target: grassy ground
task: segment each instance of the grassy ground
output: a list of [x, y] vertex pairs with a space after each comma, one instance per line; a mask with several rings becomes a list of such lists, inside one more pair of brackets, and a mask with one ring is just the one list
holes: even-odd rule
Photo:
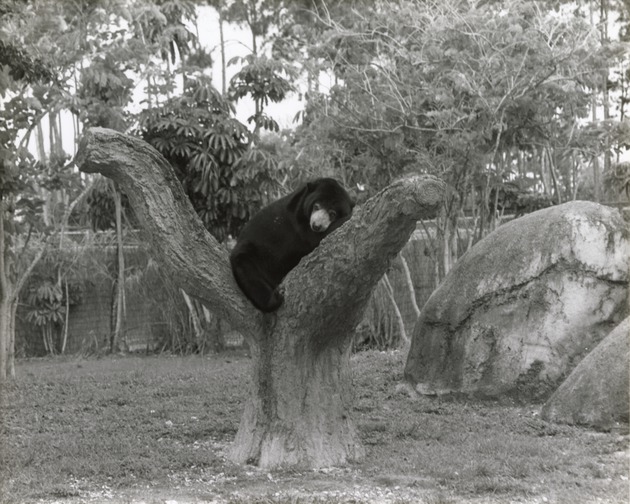
[[444, 504], [466, 502], [591, 503], [627, 503], [629, 496], [629, 456], [627, 431], [603, 433], [545, 423], [537, 417], [538, 407], [451, 399], [412, 399], [395, 388], [401, 378], [403, 356], [399, 353], [364, 352], [352, 358], [356, 395], [354, 416], [368, 452], [365, 462], [347, 467], [305, 472], [289, 471], [267, 473], [251, 467], [238, 467], [226, 461], [225, 454], [237, 428], [246, 393], [249, 360], [239, 353], [212, 357], [129, 357], [86, 360], [37, 360], [18, 363], [18, 380], [2, 390], [2, 429], [0, 433], [0, 502], [112, 502], [116, 503], [215, 502], [287, 503], [372, 502]]

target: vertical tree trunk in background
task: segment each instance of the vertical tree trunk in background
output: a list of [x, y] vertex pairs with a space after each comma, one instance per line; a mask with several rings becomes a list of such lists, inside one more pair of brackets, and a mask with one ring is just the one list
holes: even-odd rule
[[7, 378], [14, 379], [15, 377], [15, 337], [16, 327], [15, 327], [18, 303], [18, 300], [16, 296], [11, 304], [9, 313], [8, 330], [8, 342], [6, 356], [6, 374]]
[[14, 342], [14, 331], [15, 329], [12, 317], [15, 313], [15, 309], [18, 303], [11, 303], [3, 293], [0, 299], [0, 382], [4, 381], [15, 376], [14, 364], [14, 353], [12, 345]]
[[124, 248], [122, 230], [122, 208], [121, 195], [116, 183], [112, 188], [115, 205], [116, 235], [117, 251], [117, 273], [115, 298], [116, 302], [116, 309], [115, 322], [110, 344], [110, 352], [117, 352], [120, 348], [120, 341], [125, 311], [125, 271]]
[[224, 25], [222, 9], [220, 8], [218, 9], [219, 17], [219, 28], [220, 42], [221, 64], [222, 86], [221, 88], [222, 92], [222, 96], [226, 96], [227, 91], [227, 87], [226, 80], [227, 82], [226, 71], [226, 55], [225, 51], [224, 30]]
[[[596, 152], [592, 159], [593, 169], [593, 180], [594, 190], [593, 198], [595, 202], [601, 202], [601, 190], [599, 158]], [[597, 121], [597, 91], [595, 88], [592, 92], [591, 100], [592, 120], [595, 124]], [[590, 20], [592, 28], [597, 28], [597, 24], [594, 19], [593, 1], [597, 1], [598, 0], [588, 1]]]
[[548, 146], [549, 147], [543, 148], [546, 155], [548, 163], [550, 176], [551, 176], [552, 183], [556, 197], [556, 202], [559, 206], [563, 201], [560, 188], [558, 184], [555, 169], [555, 163], [552, 151], [552, 148]]
[[[601, 190], [600, 173], [599, 158], [597, 154], [595, 154], [592, 159], [593, 171], [593, 181], [594, 189], [593, 198], [595, 202], [601, 202]], [[597, 114], [596, 110], [597, 104], [596, 96], [593, 94], [592, 101], [592, 120], [595, 122], [597, 119]]]
[[2, 292], [0, 298], [0, 381], [3, 381], [7, 379], [7, 360], [9, 340], [10, 338], [9, 331], [10, 327], [9, 308], [4, 291]]
[[168, 162], [150, 146], [140, 140], [109, 130], [93, 127], [82, 139], [76, 162], [84, 172], [98, 172], [115, 180], [128, 196], [155, 259], [187, 293], [198, 298], [243, 334], [252, 351], [252, 388], [231, 453], [231, 459], [239, 463], [252, 463], [264, 468], [293, 467], [317, 467], [342, 464], [362, 458], [364, 451], [351, 418], [351, 388], [349, 356], [354, 330], [360, 321], [373, 289], [415, 229], [417, 219], [434, 217], [441, 204], [444, 185], [433, 177], [411, 177], [397, 181], [355, 209], [351, 219], [326, 238], [287, 275], [282, 284], [285, 302], [276, 313], [264, 315], [254, 310], [237, 286], [230, 269], [226, 250], [204, 228]]
[[64, 279], [65, 293], [65, 312], [63, 332], [62, 339], [61, 350], [60, 352], [62, 355], [65, 354], [66, 344], [67, 346], [68, 333], [70, 304], [69, 295], [69, 290], [67, 278]]
[[[600, 0], [600, 19], [599, 23], [600, 35], [600, 41], [603, 46], [607, 46], [610, 42], [608, 32], [608, 0]], [[603, 120], [607, 123], [610, 119], [610, 110], [608, 82], [609, 69], [607, 65], [602, 71], [602, 98]], [[610, 135], [604, 135], [604, 160], [603, 173], [609, 173], [611, 169], [611, 164], [612, 160], [611, 156]]]
[[403, 318], [395, 298], [394, 291], [388, 276], [386, 272], [382, 279], [382, 281], [385, 287], [387, 295], [394, 311], [402, 340], [406, 344], [410, 343], [410, 339], [407, 335]]
[[545, 195], [549, 195], [550, 191], [549, 187], [549, 183], [546, 168], [545, 170], [546, 162], [546, 157], [544, 152], [544, 148], [534, 148], [534, 162], [536, 163], [535, 168], [537, 168], [540, 173], [540, 177], [543, 187], [543, 191]]
[[0, 198], [0, 381], [6, 380], [7, 376], [7, 353], [10, 336], [9, 335], [10, 324], [9, 323], [9, 288], [7, 247], [5, 229], [4, 223], [5, 219], [5, 205], [4, 194]]
[[402, 252], [399, 255], [399, 256], [403, 270], [405, 282], [409, 292], [410, 301], [411, 301], [414, 312], [416, 319], [420, 314], [420, 310], [418, 305], [414, 286], [413, 281], [409, 267], [407, 262]]
[[[9, 257], [6, 248], [6, 241], [3, 219], [0, 217], [0, 382], [15, 376], [14, 358], [15, 332], [15, 320], [20, 293], [27, 279], [44, 254], [45, 248], [41, 247], [23, 273], [14, 281], [9, 275], [10, 268], [8, 263]], [[2, 210], [3, 205], [0, 200], [0, 215], [4, 216]]]
[[180, 291], [187, 307], [189, 316], [193, 331], [193, 336], [195, 344], [197, 348], [201, 348], [203, 341], [203, 333], [201, 321], [199, 315], [191, 297], [183, 290], [181, 288]]

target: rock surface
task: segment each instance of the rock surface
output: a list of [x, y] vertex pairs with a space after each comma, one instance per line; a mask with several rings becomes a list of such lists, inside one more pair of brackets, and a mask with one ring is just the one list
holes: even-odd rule
[[542, 417], [546, 420], [562, 423], [586, 425], [603, 429], [609, 429], [617, 423], [628, 423], [630, 408], [629, 394], [630, 388], [629, 364], [630, 360], [630, 316], [620, 324], [591, 352], [580, 362], [569, 376], [554, 393], [542, 409]]
[[626, 315], [628, 308], [628, 294], [630, 245], [627, 225], [616, 210], [594, 203], [581, 201], [568, 203], [538, 211], [505, 224], [479, 242], [460, 259], [425, 305], [415, 327], [404, 376], [420, 393], [437, 394], [456, 392], [496, 395], [510, 392], [526, 399], [546, 399], [562, 380]]

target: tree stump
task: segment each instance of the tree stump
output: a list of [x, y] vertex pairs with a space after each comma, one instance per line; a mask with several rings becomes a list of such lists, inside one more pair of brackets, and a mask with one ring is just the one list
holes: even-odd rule
[[351, 384], [349, 362], [353, 332], [361, 318], [372, 291], [394, 257], [407, 242], [419, 219], [433, 217], [440, 206], [444, 189], [443, 183], [432, 176], [413, 176], [396, 181], [355, 210], [352, 218], [324, 240], [314, 252], [307, 256], [288, 274], [283, 283], [285, 302], [277, 312], [265, 316], [254, 308], [238, 288], [231, 272], [226, 251], [203, 226], [169, 164], [158, 152], [141, 140], [107, 129], [93, 128], [84, 133], [75, 162], [83, 172], [100, 173], [114, 180], [127, 195], [136, 214], [152, 256], [187, 293], [197, 297], [218, 315], [228, 320], [247, 340], [252, 353], [252, 388], [231, 453], [232, 461], [268, 468], [293, 466], [310, 468], [343, 464], [363, 457], [364, 451], [351, 417]]

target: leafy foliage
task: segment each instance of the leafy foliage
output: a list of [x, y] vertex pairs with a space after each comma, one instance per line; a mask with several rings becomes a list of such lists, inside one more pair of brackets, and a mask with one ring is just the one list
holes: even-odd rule
[[[329, 9], [312, 9], [310, 16], [293, 13], [280, 32], [290, 35], [288, 42], [274, 45], [279, 54], [291, 54], [303, 59], [310, 86], [301, 125], [297, 128], [293, 142], [294, 164], [298, 173], [331, 174], [372, 193], [407, 172], [427, 172], [441, 175], [451, 186], [438, 222], [434, 260], [439, 263], [439, 276], [446, 273], [458, 255], [458, 220], [466, 212], [475, 223], [467, 232], [469, 245], [493, 229], [509, 205], [517, 214], [546, 205], [586, 196], [583, 174], [594, 159], [624, 145], [622, 129], [614, 126], [614, 121], [590, 122], [594, 96], [606, 87], [607, 67], [623, 56], [623, 44], [604, 43], [587, 19], [588, 12], [561, 4], [553, 11], [528, 0], [512, 0], [506, 3], [448, 1], [444, 2], [382, 1], [365, 10], [334, 2]], [[316, 79], [325, 70], [334, 82], [327, 92], [320, 91]], [[300, 44], [300, 35], [309, 42]]]
[[[16, 95], [4, 104], [4, 109], [0, 111], [0, 119], [5, 127], [0, 129], [0, 197], [5, 205], [4, 210], [10, 214], [8, 233], [18, 235], [25, 232], [36, 230], [41, 232], [50, 230], [51, 226], [58, 222], [63, 212], [61, 201], [47, 201], [47, 196], [50, 192], [62, 189], [72, 192], [78, 188], [78, 178], [68, 163], [68, 157], [62, 152], [53, 154], [46, 160], [38, 161], [25, 146], [17, 142], [20, 132], [31, 127], [41, 113], [43, 106], [39, 98]], [[43, 215], [46, 206], [47, 215]]]
[[630, 198], [630, 162], [622, 162], [613, 164], [610, 170], [604, 173], [604, 186], [613, 194], [618, 193], [617, 194], [625, 193], [626, 197]]
[[126, 130], [125, 107], [131, 99], [131, 95], [134, 85], [133, 80], [128, 77], [111, 54], [107, 54], [103, 57], [97, 57], [81, 72], [81, 81], [77, 96], [80, 101], [80, 116], [85, 127], [97, 126], [110, 128], [122, 131]]
[[24, 81], [29, 82], [46, 81], [50, 81], [54, 79], [54, 75], [50, 68], [39, 58], [33, 57], [13, 44], [0, 40], [0, 96], [5, 97], [7, 88], [12, 87], [12, 81]]
[[[239, 61], [246, 64], [232, 77], [229, 94], [231, 99], [235, 101], [247, 96], [253, 99], [256, 104], [256, 113], [247, 120], [255, 125], [257, 130], [261, 128], [278, 132], [279, 127], [276, 121], [264, 114], [263, 109], [271, 102], [277, 103], [282, 101], [293, 88], [290, 79], [295, 77], [295, 73], [291, 67], [279, 61], [263, 56], [257, 56], [252, 54], [242, 58], [233, 58], [228, 64], [235, 64]], [[284, 77], [282, 73], [286, 73], [289, 79]]]
[[[83, 226], [88, 225], [94, 230], [104, 231], [116, 228], [115, 203], [112, 184], [110, 180], [100, 177], [94, 182], [85, 199], [85, 203], [82, 206], [81, 218], [79, 222]], [[135, 217], [129, 203], [127, 196], [121, 192], [121, 206], [122, 218], [125, 223], [135, 224]]]
[[31, 307], [26, 317], [28, 321], [34, 325], [39, 327], [51, 324], [63, 324], [66, 310], [63, 301], [63, 293], [60, 285], [47, 280], [34, 287], [27, 295], [27, 302]]
[[139, 116], [140, 134], [170, 161], [194, 206], [206, 226], [218, 240], [223, 240], [229, 235], [235, 236], [243, 225], [265, 202], [265, 194], [273, 188], [273, 183], [280, 174], [279, 168], [267, 151], [252, 144], [252, 139], [246, 127], [233, 117], [233, 105], [222, 97], [206, 77], [188, 78], [183, 96], [171, 98], [161, 106], [143, 111]]
[[65, 325], [68, 307], [74, 306], [81, 303], [83, 296], [83, 283], [75, 279], [61, 278], [61, 269], [69, 270], [72, 266], [60, 258], [60, 254], [50, 253], [44, 257], [42, 266], [29, 278], [26, 290], [25, 302], [26, 314], [25, 320], [41, 331], [44, 341], [44, 347], [48, 353], [53, 354], [63, 350], [63, 343], [58, 341], [60, 329]]
[[370, 13], [357, 14], [347, 25], [330, 20], [329, 34], [319, 52], [331, 58], [331, 66], [343, 80], [331, 90], [329, 98], [318, 94], [310, 97], [300, 144], [330, 152], [329, 161], [357, 181], [371, 180], [378, 187], [417, 165], [446, 176], [456, 188], [465, 175], [485, 170], [488, 163], [495, 163], [498, 154], [514, 148], [525, 149], [550, 141], [567, 141], [561, 135], [574, 126], [574, 117], [588, 114], [589, 97], [588, 88], [596, 85], [598, 78], [597, 41], [589, 36], [590, 28], [579, 18], [554, 18], [538, 11], [528, 2], [512, 1], [504, 12], [497, 10], [493, 4], [479, 4], [470, 9], [456, 2], [421, 6], [414, 2], [381, 3]]

